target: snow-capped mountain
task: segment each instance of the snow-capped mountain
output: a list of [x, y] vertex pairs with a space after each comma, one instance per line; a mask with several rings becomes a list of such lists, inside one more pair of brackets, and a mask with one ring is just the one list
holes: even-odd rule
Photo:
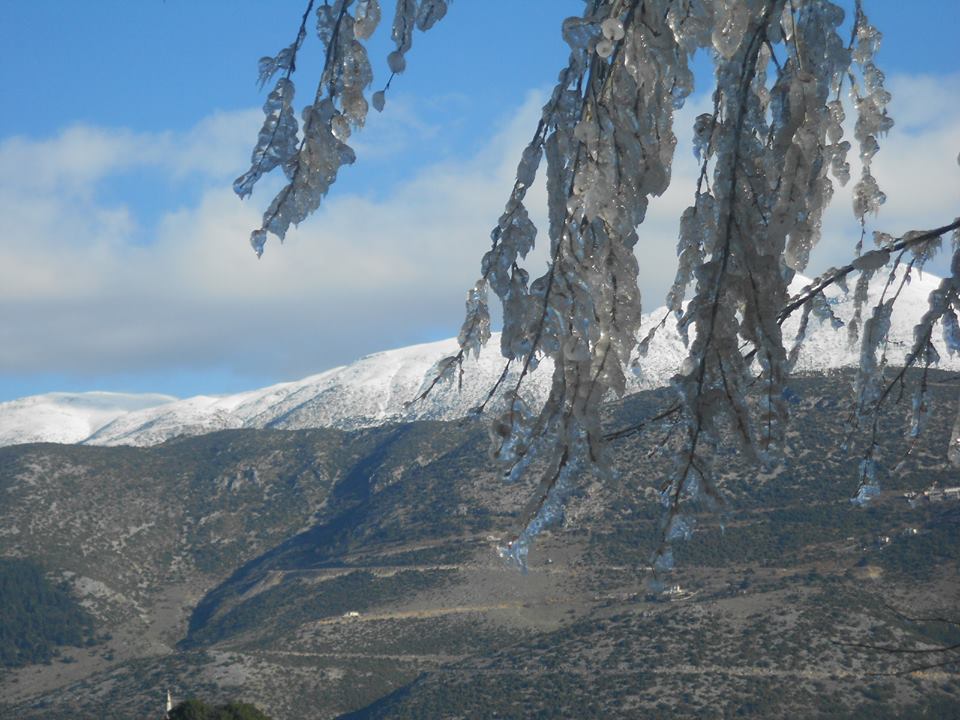
[[87, 438], [97, 430], [120, 416], [176, 401], [177, 397], [157, 394], [129, 394], [109, 392], [94, 392], [74, 393], [56, 392], [0, 403], [0, 446], [34, 442], [78, 443]]
[[[196, 435], [228, 428], [299, 429], [317, 427], [352, 429], [397, 421], [422, 419], [445, 420], [461, 417], [483, 402], [505, 366], [499, 351], [499, 335], [494, 335], [478, 358], [465, 361], [461, 388], [456, 381], [436, 387], [426, 399], [408, 406], [436, 361], [457, 352], [456, 340], [452, 339], [372, 354], [353, 363], [300, 380], [228, 396], [198, 396], [182, 400], [157, 395], [132, 396], [103, 393], [43, 395], [0, 404], [0, 445], [35, 441], [78, 442], [95, 445], [152, 445], [180, 435]], [[628, 383], [629, 393], [667, 384], [687, 353], [672, 317], [656, 335]], [[837, 330], [812, 318], [796, 367], [798, 371], [826, 370], [858, 364], [859, 348], [848, 343], [846, 329]], [[941, 280], [926, 273], [905, 288], [894, 308], [887, 354], [891, 364], [900, 363], [912, 344], [914, 325], [926, 308], [928, 295]], [[545, 398], [549, 388], [551, 370], [549, 359], [523, 383], [527, 396], [534, 402]], [[853, 299], [832, 288], [827, 294], [834, 313], [845, 322], [853, 316]], [[667, 313], [661, 308], [645, 316], [643, 334]], [[960, 370], [960, 358], [950, 357], [944, 350], [940, 368]], [[789, 341], [795, 335], [799, 318], [791, 317], [785, 325], [784, 336]], [[884, 272], [871, 283], [871, 300], [882, 291]], [[797, 292], [806, 281], [798, 278], [793, 289]]]
[[[151, 445], [179, 435], [193, 435], [229, 428], [301, 429], [319, 427], [354, 429], [410, 420], [449, 420], [465, 416], [484, 401], [507, 364], [500, 352], [500, 335], [495, 332], [479, 357], [465, 360], [462, 380], [437, 385], [425, 399], [411, 403], [436, 362], [459, 351], [456, 338], [371, 354], [357, 361], [302, 380], [270, 386], [259, 390], [227, 396], [200, 396], [123, 415], [94, 432], [84, 443], [98, 445]], [[657, 335], [641, 372], [628, 380], [632, 392], [664, 385], [685, 357], [685, 348], [674, 326], [667, 326]], [[524, 382], [524, 395], [534, 402], [544, 400], [549, 390], [552, 364], [548, 358]], [[502, 389], [516, 382], [517, 371], [511, 370]]]

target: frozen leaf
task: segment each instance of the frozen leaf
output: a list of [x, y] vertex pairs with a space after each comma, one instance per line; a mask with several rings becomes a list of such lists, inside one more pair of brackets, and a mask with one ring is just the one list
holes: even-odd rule
[[447, 4], [446, 0], [420, 0], [420, 4], [416, 16], [416, 24], [418, 29], [422, 31], [426, 31], [433, 27], [433, 25], [444, 17], [447, 11]]
[[568, 17], [563, 21], [562, 30], [562, 34], [564, 39], [573, 50], [587, 50], [592, 43], [596, 42], [599, 34], [599, 28], [596, 23], [579, 17]]
[[262, 256], [267, 236], [266, 231], [262, 229], [259, 229], [252, 232], [250, 238], [250, 243], [258, 258]]
[[659, 572], [667, 572], [673, 570], [675, 566], [675, 561], [672, 547], [667, 546], [655, 555], [653, 565], [655, 570]]
[[355, 15], [354, 30], [355, 37], [360, 40], [365, 40], [371, 37], [380, 21], [381, 17], [381, 11], [379, 0], [359, 0], [355, 8], [354, 17]]
[[258, 86], [261, 88], [268, 83], [277, 72], [287, 72], [292, 70], [294, 60], [298, 47], [298, 43], [295, 43], [284, 49], [276, 56], [269, 56], [261, 58], [258, 64]]
[[514, 390], [505, 395], [506, 409], [491, 426], [491, 438], [493, 442], [493, 456], [496, 461], [509, 465], [516, 463], [525, 455], [530, 446], [533, 439], [533, 414], [525, 401]]
[[276, 235], [282, 240], [291, 225], [297, 225], [318, 208], [321, 201], [335, 180], [340, 168], [355, 161], [353, 150], [334, 136], [331, 128], [333, 121], [338, 114], [333, 102], [327, 99], [305, 108], [303, 114], [303, 142], [295, 163], [290, 163], [285, 167], [291, 180], [276, 196], [264, 214], [262, 228]]
[[668, 542], [679, 540], [688, 540], [692, 537], [695, 523], [695, 519], [686, 517], [679, 515], [675, 515], [670, 522], [665, 535]]
[[[417, 9], [417, 0], [397, 0], [395, 13], [391, 32], [391, 36], [396, 45], [396, 52], [402, 57], [412, 46], [412, 34], [416, 23]], [[392, 72], [403, 72], [395, 70], [391, 67]]]
[[263, 107], [265, 119], [251, 156], [251, 168], [234, 182], [234, 190], [241, 198], [251, 195], [254, 186], [262, 176], [279, 166], [289, 173], [289, 169], [298, 152], [298, 124], [293, 112], [292, 104], [294, 95], [294, 85], [288, 78], [280, 78], [268, 97]]
[[392, 51], [387, 58], [388, 66], [391, 72], [397, 74], [402, 74], [406, 67], [406, 61], [403, 53], [396, 51]]
[[949, 440], [947, 456], [949, 462], [956, 468], [960, 468], [960, 402], [958, 402], [958, 409], [956, 417], [953, 424]]
[[874, 484], [864, 484], [858, 490], [857, 495], [853, 498], [851, 498], [851, 503], [860, 506], [864, 506], [870, 503], [871, 500], [880, 495], [880, 490], [878, 486]]
[[698, 161], [707, 156], [711, 137], [714, 126], [714, 116], [708, 112], [697, 117], [694, 126], [694, 132], [693, 149], [694, 155]]
[[601, 30], [604, 37], [613, 42], [617, 42], [623, 39], [625, 35], [624, 27], [622, 21], [618, 18], [612, 17], [605, 19], [601, 25]]
[[478, 359], [482, 347], [490, 337], [490, 319], [487, 301], [487, 294], [486, 281], [481, 279], [467, 292], [466, 309], [466, 316], [458, 337], [459, 344], [467, 358], [472, 352]]
[[334, 33], [337, 26], [337, 21], [339, 13], [336, 13], [334, 7], [325, 2], [317, 7], [316, 16], [316, 29], [317, 35], [324, 47], [329, 47], [333, 41]]
[[459, 358], [456, 356], [448, 356], [437, 361], [424, 376], [420, 387], [417, 392], [417, 396], [421, 396], [435, 385], [447, 383], [453, 380], [459, 367]]
[[953, 310], [946, 310], [943, 316], [942, 321], [943, 337], [947, 350], [951, 355], [960, 354], [960, 326], [957, 315]]
[[890, 254], [888, 250], [874, 250], [860, 256], [854, 260], [852, 264], [855, 269], [861, 271], [874, 271], [883, 267], [889, 262]]
[[732, 58], [740, 46], [749, 23], [749, 16], [750, 10], [746, 3], [736, 0], [719, 0], [716, 4], [716, 18], [712, 38], [714, 47], [721, 56], [728, 59]]
[[861, 179], [854, 187], [853, 207], [855, 216], [862, 219], [869, 213], [876, 213], [887, 198], [885, 194], [880, 190], [876, 180], [865, 167]]

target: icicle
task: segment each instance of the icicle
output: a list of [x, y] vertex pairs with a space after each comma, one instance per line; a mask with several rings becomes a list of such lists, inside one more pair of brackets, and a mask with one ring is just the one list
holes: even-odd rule
[[459, 344], [467, 358], [472, 352], [478, 359], [482, 347], [490, 337], [490, 318], [487, 300], [487, 294], [486, 281], [480, 278], [467, 294], [466, 309], [466, 316], [458, 337]]
[[956, 418], [953, 424], [948, 446], [947, 457], [949, 462], [955, 467], [960, 468], [960, 401], [958, 401], [958, 408]]
[[960, 354], [960, 326], [957, 315], [953, 310], [946, 310], [942, 319], [942, 326], [943, 338], [949, 355]]
[[258, 180], [265, 174], [277, 167], [282, 167], [289, 177], [298, 151], [298, 124], [293, 112], [292, 104], [295, 90], [292, 82], [286, 78], [280, 78], [264, 104], [263, 109], [266, 116], [251, 157], [251, 168], [234, 182], [234, 191], [242, 198], [249, 196]]

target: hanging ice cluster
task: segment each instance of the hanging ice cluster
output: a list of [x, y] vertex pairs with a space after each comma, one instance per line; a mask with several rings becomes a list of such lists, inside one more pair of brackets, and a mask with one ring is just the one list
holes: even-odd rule
[[[370, 38], [382, 18], [379, 0], [326, 0], [316, 8], [314, 29], [325, 50], [325, 59], [314, 99], [302, 109], [302, 135], [299, 130], [293, 107], [294, 85], [292, 80], [298, 53], [305, 40], [314, 0], [310, 0], [304, 13], [296, 40], [274, 57], [261, 58], [259, 65], [259, 81], [262, 86], [281, 73], [264, 106], [265, 119], [252, 154], [250, 169], [234, 182], [234, 191], [243, 198], [250, 195], [259, 178], [280, 166], [288, 182], [275, 197], [264, 214], [261, 227], [252, 232], [250, 242], [259, 257], [262, 253], [269, 232], [283, 240], [292, 223], [295, 227], [317, 209], [343, 166], [355, 162], [354, 150], [347, 144], [353, 130], [363, 127], [369, 107], [365, 93], [374, 78], [364, 42]], [[397, 48], [387, 57], [392, 74], [401, 73], [405, 67], [405, 54], [411, 48], [413, 29], [427, 30], [446, 14], [447, 0], [398, 0], [391, 34]], [[372, 101], [377, 110], [383, 110], [385, 89], [374, 94]]]
[[[674, 474], [665, 487], [669, 517], [676, 517], [686, 502], [716, 499], [717, 493], [711, 467], [712, 450], [725, 438], [736, 438], [741, 451], [764, 462], [775, 462], [782, 447], [788, 412], [783, 393], [791, 361], [783, 346], [780, 311], [787, 302], [787, 287], [796, 270], [802, 270], [820, 235], [821, 217], [834, 191], [827, 172], [844, 153], [840, 111], [832, 101], [850, 65], [851, 55], [838, 33], [844, 12], [831, 2], [730, 1], [713, 3], [717, 15], [712, 34], [717, 78], [712, 118], [699, 117], [693, 132], [702, 164], [701, 180], [693, 204], [681, 218], [678, 276], [667, 298], [668, 306], [680, 314], [680, 327], [694, 329], [689, 356], [674, 381], [683, 411], [683, 451], [677, 454]], [[815, 294], [803, 312], [831, 316], [823, 297]], [[760, 389], [754, 402], [746, 398], [747, 385]], [[693, 297], [681, 312], [681, 302], [693, 283]], [[804, 317], [795, 343], [802, 341], [807, 321]], [[667, 533], [661, 555], [669, 548]]]
[[[937, 324], [942, 328], [942, 338], [947, 352], [952, 353], [960, 349], [957, 314], [960, 309], [960, 253], [954, 248], [950, 274], [929, 295], [927, 309], [913, 329], [914, 340], [901, 368], [895, 371], [893, 379], [886, 377], [886, 347], [892, 311], [901, 290], [930, 257], [940, 251], [943, 231], [960, 225], [956, 220], [953, 225], [926, 232], [910, 231], [897, 240], [885, 234], [875, 233], [875, 241], [880, 247], [855, 259], [849, 267], [860, 270], [856, 291], [856, 322], [866, 301], [866, 288], [872, 275], [895, 257], [882, 294], [872, 309], [870, 317], [864, 324], [859, 363], [854, 384], [856, 402], [852, 426], [869, 426], [869, 439], [861, 465], [858, 499], [866, 488], [877, 488], [875, 455], [881, 433], [879, 411], [895, 387], [903, 383], [906, 371], [912, 367], [920, 368], [920, 377], [913, 392], [907, 419], [907, 434], [911, 441], [907, 454], [911, 453], [918, 438], [925, 428], [929, 415], [927, 375], [929, 368], [939, 362], [941, 355], [935, 344]], [[960, 465], [960, 440], [955, 427], [948, 446], [947, 460], [955, 465]], [[906, 457], [896, 466], [902, 467]]]
[[[889, 393], [883, 353], [898, 284], [909, 280], [909, 269], [918, 268], [939, 249], [939, 237], [960, 223], [896, 238], [877, 234], [877, 249], [861, 254], [849, 265], [825, 272], [794, 298], [787, 295], [795, 272], [805, 269], [834, 189], [850, 180], [844, 97], [850, 95], [862, 171], [854, 189], [854, 213], [864, 228], [885, 198], [871, 172], [880, 139], [893, 126], [886, 109], [890, 96], [875, 62], [881, 36], [856, 0], [851, 0], [852, 40], [841, 38], [845, 10], [830, 0], [589, 0], [582, 15], [562, 21], [562, 36], [571, 53], [522, 155], [514, 184], [481, 263], [481, 276], [468, 292], [459, 352], [438, 362], [417, 397], [462, 372], [463, 359], [478, 352], [491, 336], [488, 291], [503, 305], [501, 350], [508, 364], [496, 387], [506, 383], [491, 430], [492, 455], [509, 481], [530, 482], [536, 488], [502, 554], [523, 566], [532, 538], [553, 522], [561, 520], [565, 500], [589, 474], [606, 472], [599, 409], [605, 399], [623, 394], [626, 368], [642, 353], [662, 322], [639, 340], [638, 254], [635, 252], [649, 199], [666, 191], [677, 141], [672, 120], [693, 88], [690, 56], [702, 48], [712, 53], [716, 75], [712, 111], [695, 118], [691, 149], [702, 167], [691, 204], [681, 215], [677, 275], [665, 302], [688, 340], [688, 356], [673, 380], [678, 404], [658, 417], [670, 417], [676, 467], [660, 488], [665, 508], [662, 541], [653, 565], [667, 570], [674, 559], [671, 544], [694, 531], [688, 505], [720, 499], [713, 469], [717, 448], [733, 440], [740, 452], [763, 463], [776, 463], [786, 437], [788, 377], [811, 317], [843, 325], [833, 313], [823, 290], [857, 272], [851, 340], [861, 339], [861, 369], [856, 380], [858, 419], [871, 418]], [[253, 235], [253, 246], [261, 253], [267, 231], [282, 236], [314, 210], [344, 165], [354, 160], [347, 142], [368, 112], [365, 92], [372, 79], [364, 45], [382, 16], [378, 0], [329, 0], [317, 9], [317, 31], [328, 52], [315, 100], [304, 111], [301, 135], [294, 116], [291, 79], [311, 5], [295, 42], [275, 57], [261, 60], [261, 83], [280, 76], [263, 109], [267, 115], [252, 157], [252, 169], [237, 181], [237, 193], [247, 195], [260, 176], [280, 166], [289, 179]], [[952, 276], [931, 297], [908, 363], [927, 367], [939, 357], [932, 341], [934, 325], [940, 322], [948, 351], [960, 352], [960, 260], [955, 242]], [[445, 0], [397, 0], [390, 34], [396, 47], [387, 59], [392, 73], [403, 72], [414, 29], [427, 30], [448, 11]], [[546, 174], [549, 262], [544, 273], [534, 278], [523, 265], [539, 236], [525, 202], [538, 172]], [[543, 407], [533, 408], [524, 400], [523, 381], [549, 357], [553, 366], [552, 388]], [[867, 311], [869, 279], [891, 262], [896, 267], [909, 252], [905, 280], [893, 273], [879, 302]], [[861, 462], [859, 504], [877, 494], [876, 463], [870, 450]], [[920, 433], [927, 415], [924, 382], [911, 407], [911, 434]], [[800, 326], [788, 353], [780, 326], [793, 311], [802, 310]], [[948, 455], [960, 465], [960, 414]], [[380, 110], [389, 83], [370, 100]]]
[[[552, 510], [561, 502], [566, 482], [582, 482], [583, 467], [604, 468], [599, 415], [601, 400], [625, 392], [625, 368], [636, 345], [641, 310], [637, 281], [638, 265], [634, 249], [650, 196], [661, 195], [668, 187], [674, 147], [673, 114], [693, 88], [687, 58], [697, 43], [673, 31], [689, 15], [689, 31], [706, 31], [702, 6], [688, 13], [668, 2], [594, 2], [582, 17], [565, 20], [562, 33], [570, 48], [569, 62], [544, 110], [537, 132], [521, 159], [516, 185], [492, 237], [493, 245], [481, 269], [504, 306], [503, 354], [520, 366], [520, 381], [544, 355], [553, 359], [553, 388], [545, 405], [536, 414], [506, 412], [512, 423], [522, 423], [508, 435], [525, 439], [505, 453], [498, 448], [494, 456], [505, 464], [511, 478], [536, 465], [542, 474], [534, 502], [526, 509], [511, 548], [516, 555], [557, 513]], [[545, 157], [551, 262], [543, 275], [531, 281], [519, 263], [535, 243], [536, 232], [523, 205], [525, 193]]]
[[863, 85], [859, 85], [851, 73], [851, 91], [857, 114], [855, 137], [859, 145], [859, 154], [862, 164], [861, 178], [854, 187], [854, 213], [864, 225], [868, 214], [877, 212], [886, 199], [871, 171], [872, 160], [879, 148], [878, 140], [892, 128], [894, 122], [887, 114], [886, 107], [891, 97], [884, 87], [884, 73], [875, 66], [874, 59], [883, 35], [867, 19], [858, 0], [853, 58], [860, 72]]
[[[916, 437], [923, 429], [927, 417], [926, 391], [926, 369], [937, 362], [940, 356], [933, 342], [936, 324], [940, 322], [945, 348], [951, 354], [960, 353], [960, 327], [957, 322], [960, 311], [960, 253], [955, 247], [952, 262], [950, 276], [944, 278], [938, 287], [930, 293], [927, 310], [914, 329], [914, 343], [907, 359], [908, 364], [920, 364], [924, 370], [923, 379], [914, 395], [911, 414], [910, 435]], [[947, 456], [949, 462], [960, 469], [960, 399], [958, 399], [957, 418], [953, 425], [949, 441]]]

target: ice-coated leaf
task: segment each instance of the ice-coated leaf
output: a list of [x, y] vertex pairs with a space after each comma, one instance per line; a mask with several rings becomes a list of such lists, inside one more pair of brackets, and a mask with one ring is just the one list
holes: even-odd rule
[[234, 192], [242, 198], [249, 196], [258, 180], [265, 174], [279, 166], [289, 173], [298, 151], [298, 124], [293, 112], [294, 84], [285, 77], [279, 79], [276, 85], [269, 95], [263, 107], [265, 119], [252, 153], [250, 169], [234, 181]]
[[888, 250], [874, 250], [860, 256], [854, 260], [852, 264], [854, 268], [859, 271], [874, 271], [883, 267], [889, 262], [890, 254]]
[[689, 540], [693, 535], [695, 523], [695, 518], [676, 515], [671, 519], [665, 534], [666, 539], [669, 543], [678, 540]]
[[953, 424], [949, 440], [947, 455], [948, 460], [955, 468], [960, 468], [960, 400], [958, 404], [957, 414]]
[[251, 233], [250, 240], [250, 245], [254, 250], [258, 258], [262, 256], [267, 236], [266, 230], [258, 229]]
[[426, 31], [433, 27], [434, 24], [442, 19], [447, 13], [447, 4], [446, 0], [421, 0], [417, 10], [416, 19], [417, 28], [422, 31]]
[[880, 207], [886, 200], [886, 196], [880, 189], [876, 180], [869, 172], [868, 168], [864, 167], [864, 173], [854, 188], [853, 207], [855, 216], [862, 219], [868, 214], [874, 214], [878, 212]]
[[601, 30], [604, 37], [613, 42], [618, 42], [624, 38], [625, 32], [623, 23], [619, 18], [611, 17], [604, 20], [601, 24]]
[[515, 263], [533, 248], [537, 231], [536, 227], [530, 219], [525, 206], [519, 202], [513, 202], [501, 217], [497, 226], [491, 233], [491, 238], [494, 242], [494, 248], [485, 255], [482, 262], [482, 271], [496, 294], [503, 300], [509, 291]]
[[[417, 16], [417, 0], [397, 0], [391, 34], [392, 39], [396, 45], [396, 51], [402, 57], [412, 46], [412, 36]], [[403, 72], [395, 70], [390, 69], [394, 72]]]
[[880, 488], [874, 484], [864, 484], [858, 490], [857, 495], [853, 498], [851, 498], [851, 503], [860, 506], [865, 506], [869, 504], [871, 500], [880, 495]]
[[694, 155], [698, 161], [707, 155], [709, 145], [715, 121], [714, 116], [710, 113], [705, 113], [697, 116], [694, 126], [694, 132], [693, 149]]
[[391, 72], [395, 74], [399, 74], [403, 73], [406, 67], [406, 60], [403, 53], [399, 51], [392, 51], [387, 58], [388, 66]]
[[339, 14], [334, 7], [325, 2], [322, 4], [318, 5], [316, 13], [316, 29], [317, 35], [324, 47], [329, 47], [333, 40]]
[[379, 0], [359, 0], [355, 6], [354, 15], [354, 33], [356, 38], [360, 40], [366, 40], [372, 36], [381, 19], [381, 10]]
[[434, 363], [425, 375], [417, 392], [417, 396], [421, 396], [435, 385], [449, 382], [453, 380], [459, 368], [459, 358], [456, 356], [448, 356], [442, 358]]
[[278, 72], [286, 72], [291, 70], [298, 47], [298, 43], [294, 43], [280, 51], [277, 56], [267, 56], [260, 59], [258, 65], [258, 87], [263, 88], [272, 78]]
[[596, 42], [600, 33], [600, 29], [597, 23], [586, 19], [574, 16], [566, 18], [563, 22], [562, 29], [562, 34], [564, 39], [573, 50], [587, 50], [592, 43]]
[[332, 126], [339, 113], [331, 100], [326, 99], [304, 109], [303, 116], [304, 136], [296, 164], [289, 173], [290, 181], [276, 196], [264, 214], [262, 228], [276, 235], [282, 240], [291, 225], [297, 225], [318, 208], [322, 200], [335, 180], [340, 168], [355, 161], [355, 155], [352, 149], [337, 138], [332, 131]]
[[368, 109], [368, 105], [363, 93], [372, 81], [373, 76], [367, 53], [363, 45], [355, 40], [341, 43], [341, 53], [335, 88], [340, 97], [340, 102], [343, 114], [354, 127], [363, 127]]
[[951, 355], [960, 354], [960, 326], [957, 315], [953, 310], [946, 310], [942, 319], [942, 325], [943, 337], [947, 350]]
[[740, 46], [749, 24], [750, 7], [740, 0], [717, 0], [715, 10], [716, 16], [712, 38], [714, 47], [720, 55], [727, 59], [732, 58]]
[[524, 191], [533, 184], [540, 161], [542, 157], [542, 149], [538, 142], [535, 141], [525, 148], [518, 165], [517, 174], [517, 182]]
[[504, 397], [506, 409], [493, 423], [490, 430], [492, 442], [492, 455], [496, 461], [509, 466], [517, 462], [525, 455], [533, 440], [533, 414], [529, 407], [522, 397], [514, 391], [510, 391]]
[[487, 300], [487, 282], [481, 278], [467, 293], [466, 308], [466, 316], [458, 337], [458, 342], [467, 357], [472, 353], [479, 359], [480, 351], [490, 337], [490, 318]]
[[864, 15], [856, 29], [856, 41], [853, 59], [860, 64], [864, 64], [870, 61], [876, 54], [879, 48], [882, 36], [878, 29], [867, 21]]

